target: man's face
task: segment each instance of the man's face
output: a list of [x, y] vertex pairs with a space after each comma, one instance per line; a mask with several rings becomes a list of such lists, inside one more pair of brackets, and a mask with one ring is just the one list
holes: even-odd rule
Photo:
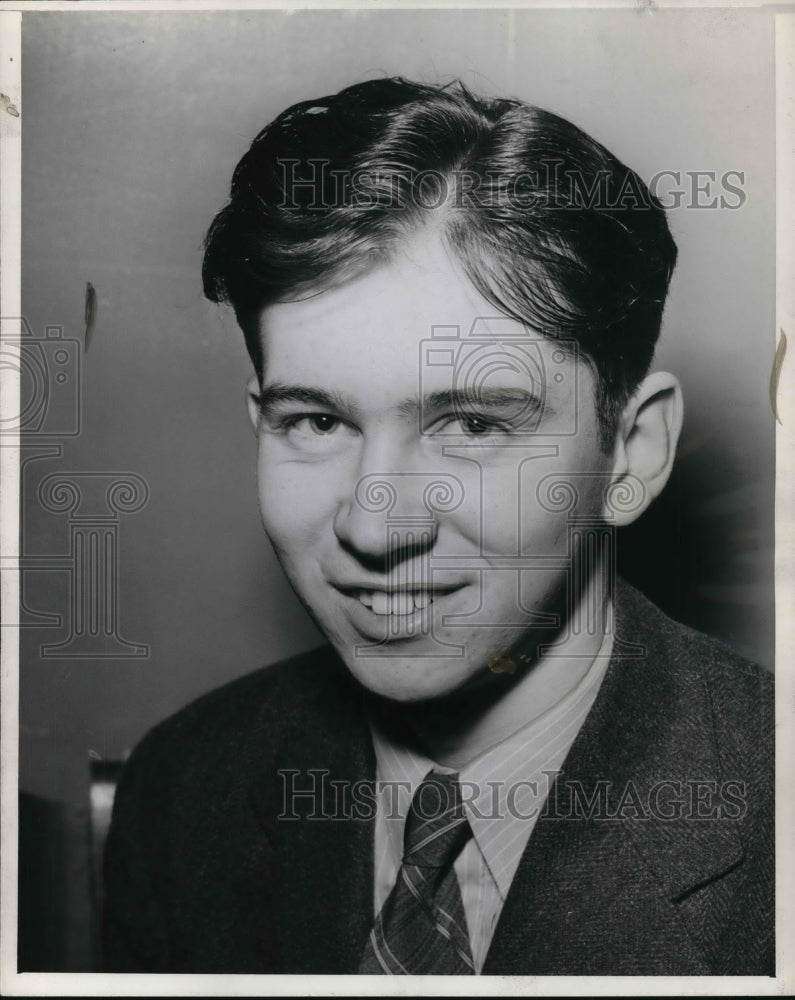
[[569, 567], [568, 508], [553, 483], [571, 480], [577, 492], [577, 514], [600, 516], [611, 459], [599, 450], [593, 378], [587, 364], [503, 316], [477, 292], [437, 238], [414, 243], [393, 262], [309, 299], [269, 306], [260, 317], [266, 363], [259, 433], [259, 495], [263, 523], [289, 580], [348, 668], [367, 689], [397, 701], [416, 701], [499, 680], [493, 665], [546, 622], [542, 615], [558, 607]]

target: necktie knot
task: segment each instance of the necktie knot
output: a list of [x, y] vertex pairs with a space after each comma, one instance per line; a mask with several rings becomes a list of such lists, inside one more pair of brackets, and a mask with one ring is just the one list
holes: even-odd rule
[[464, 811], [457, 774], [447, 775], [430, 771], [415, 793], [405, 824], [403, 861], [394, 886], [374, 923], [359, 968], [364, 975], [373, 973], [431, 975], [473, 974], [475, 970], [461, 893], [453, 863], [472, 833]]
[[447, 774], [431, 771], [420, 785], [414, 795], [405, 824], [403, 863], [425, 868], [445, 868], [450, 866], [472, 835], [472, 831], [465, 813], [457, 774]]

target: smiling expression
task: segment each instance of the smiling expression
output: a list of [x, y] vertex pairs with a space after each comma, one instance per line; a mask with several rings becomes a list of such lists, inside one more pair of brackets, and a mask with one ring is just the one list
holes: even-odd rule
[[411, 244], [391, 262], [308, 299], [271, 305], [261, 315], [265, 368], [261, 399], [254, 405], [259, 437], [259, 497], [263, 524], [291, 584], [351, 672], [368, 690], [398, 701], [418, 701], [501, 679], [488, 665], [528, 639], [558, 604], [566, 582], [569, 548], [566, 511], [538, 501], [552, 474], [594, 473], [577, 481], [578, 514], [602, 515], [603, 488], [597, 482], [611, 473], [611, 459], [599, 446], [593, 375], [586, 363], [503, 315], [478, 293], [436, 237]]

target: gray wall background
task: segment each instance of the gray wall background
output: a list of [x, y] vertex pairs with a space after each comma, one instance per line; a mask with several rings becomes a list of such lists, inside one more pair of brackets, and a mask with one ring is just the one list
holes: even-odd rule
[[[90, 759], [120, 757], [154, 724], [198, 695], [234, 677], [321, 641], [283, 579], [257, 520], [254, 441], [243, 409], [248, 360], [232, 319], [202, 299], [199, 274], [203, 231], [226, 197], [233, 167], [264, 123], [289, 104], [375, 75], [396, 74], [433, 81], [459, 77], [481, 91], [522, 97], [574, 120], [648, 179], [660, 170], [744, 170], [746, 203], [741, 210], [678, 209], [670, 218], [681, 253], [657, 359], [682, 377], [688, 411], [676, 473], [666, 496], [624, 540], [624, 571], [674, 614], [772, 667], [773, 426], [768, 389], [774, 346], [774, 195], [773, 24], [770, 10], [487, 11], [23, 14], [23, 307], [34, 334], [59, 324], [65, 337], [83, 340], [85, 283], [98, 291], [98, 317], [90, 350], [82, 356], [81, 435], [62, 441], [62, 456], [27, 463], [24, 503], [27, 554], [64, 554], [69, 546], [69, 519], [41, 508], [37, 486], [51, 472], [134, 472], [150, 486], [148, 505], [119, 522], [119, 632], [130, 641], [148, 644], [149, 656], [137, 659], [63, 659], [42, 657], [40, 646], [66, 638], [67, 626], [22, 631], [20, 728], [22, 789], [67, 803], [85, 800]], [[68, 573], [26, 573], [25, 595], [28, 607], [69, 616]]]

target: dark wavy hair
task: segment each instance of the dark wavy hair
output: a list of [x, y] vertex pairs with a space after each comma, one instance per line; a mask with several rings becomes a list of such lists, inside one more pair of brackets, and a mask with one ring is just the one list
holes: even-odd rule
[[267, 305], [317, 293], [393, 256], [410, 233], [435, 225], [476, 288], [501, 312], [546, 337], [572, 341], [595, 374], [601, 444], [610, 448], [622, 408], [650, 367], [676, 253], [663, 208], [636, 174], [585, 133], [559, 116], [517, 100], [479, 98], [458, 82], [439, 87], [393, 78], [368, 81], [344, 89], [335, 95], [299, 103], [287, 109], [258, 135], [234, 171], [229, 202], [214, 219], [206, 238], [203, 271], [204, 293], [210, 300], [232, 304], [260, 379], [264, 362], [257, 318]]

